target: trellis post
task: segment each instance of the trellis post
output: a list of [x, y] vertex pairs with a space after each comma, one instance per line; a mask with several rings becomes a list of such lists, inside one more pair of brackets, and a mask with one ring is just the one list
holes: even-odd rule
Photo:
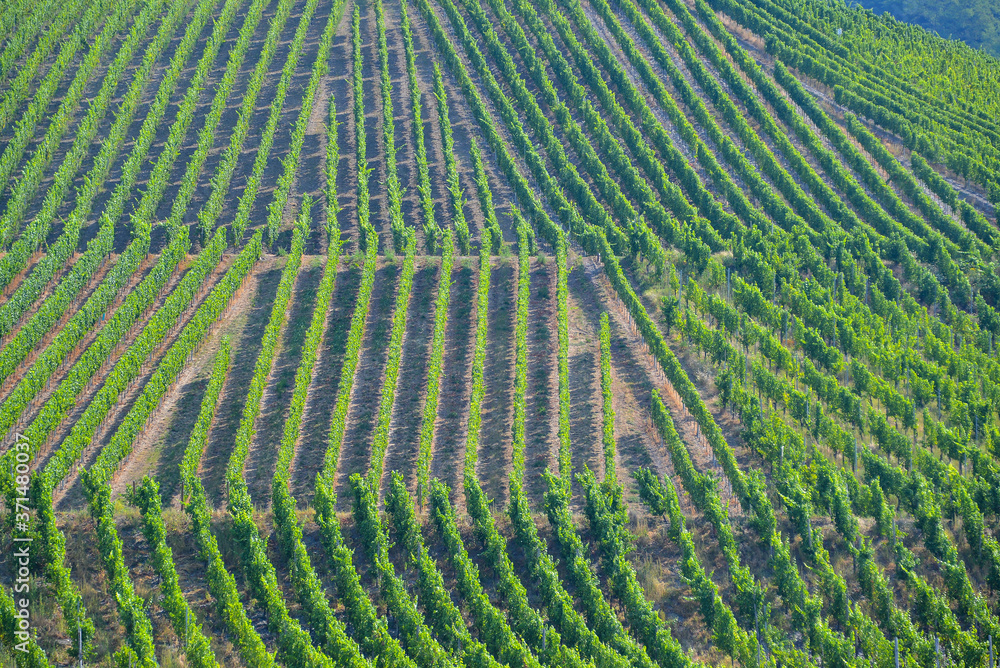
[[77, 599], [77, 620], [76, 618], [78, 629], [78, 648], [79, 668], [83, 668], [82, 636], [81, 613], [81, 603], [80, 599]]

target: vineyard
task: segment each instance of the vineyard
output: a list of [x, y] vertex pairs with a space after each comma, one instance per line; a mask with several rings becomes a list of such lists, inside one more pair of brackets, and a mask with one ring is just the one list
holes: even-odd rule
[[837, 0], [10, 0], [0, 11], [0, 665], [136, 667], [649, 668], [999, 668], [1000, 644], [1000, 212], [1000, 60]]

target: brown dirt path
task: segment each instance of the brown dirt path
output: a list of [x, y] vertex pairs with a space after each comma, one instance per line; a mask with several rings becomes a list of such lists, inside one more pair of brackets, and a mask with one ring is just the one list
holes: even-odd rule
[[351, 501], [349, 478], [352, 473], [365, 473], [369, 467], [371, 448], [371, 437], [377, 420], [389, 344], [396, 295], [402, 263], [401, 257], [395, 262], [383, 261], [377, 270], [371, 298], [364, 340], [355, 376], [340, 455], [337, 478], [338, 507], [349, 510]]
[[327, 446], [331, 419], [335, 398], [339, 387], [345, 349], [356, 298], [361, 278], [361, 263], [356, 259], [341, 258], [332, 301], [313, 374], [313, 381], [307, 395], [299, 443], [290, 470], [292, 491], [302, 504], [311, 498], [315, 475], [322, 467]]
[[384, 461], [384, 476], [381, 493], [385, 494], [392, 470], [401, 472], [412, 491], [416, 487], [416, 463], [418, 455], [422, 412], [427, 392], [427, 380], [436, 313], [435, 306], [440, 275], [440, 258], [424, 258], [418, 263], [411, 292], [408, 320], [404, 340], [401, 364], [396, 391], [396, 398], [390, 425], [389, 444]]
[[244, 287], [245, 293], [249, 303], [235, 319], [234, 326], [239, 333], [231, 339], [232, 359], [227, 380], [222, 389], [217, 411], [199, 467], [199, 472], [210, 505], [220, 505], [225, 502], [224, 481], [225, 472], [246, 399], [246, 389], [252, 377], [263, 334], [280, 279], [280, 266], [276, 257], [268, 256], [260, 261]]
[[487, 495], [503, 508], [509, 495], [509, 477], [512, 470], [512, 451], [511, 447], [515, 364], [514, 345], [514, 331], [517, 308], [517, 264], [512, 261], [495, 260], [491, 281], [488, 337], [484, 370], [485, 393], [482, 405], [482, 422], [478, 454], [477, 477]]
[[[600, 479], [604, 478], [603, 434], [603, 397], [601, 391], [600, 362], [600, 315], [603, 310], [591, 285], [582, 262], [574, 258], [569, 261], [568, 274], [569, 378], [571, 403], [570, 416], [570, 433], [572, 449], [572, 462], [574, 474], [583, 471], [586, 465]], [[574, 504], [582, 504], [582, 489], [574, 483]]]
[[531, 260], [530, 295], [526, 338], [528, 365], [526, 395], [525, 454], [525, 467], [524, 488], [531, 505], [540, 509], [545, 486], [541, 473], [554, 465], [558, 447], [557, 434], [558, 412], [558, 381], [557, 364], [558, 346], [556, 304], [556, 273], [553, 256], [543, 256]]
[[271, 370], [261, 401], [260, 411], [255, 424], [255, 432], [249, 448], [244, 473], [249, 492], [258, 508], [269, 508], [272, 480], [291, 398], [294, 389], [296, 372], [301, 358], [303, 342], [310, 323], [325, 260], [322, 256], [304, 257], [295, 281], [292, 298], [275, 353]]
[[452, 489], [452, 503], [464, 508], [462, 484], [471, 390], [471, 375], [476, 332], [476, 308], [478, 280], [477, 258], [460, 259], [453, 270], [448, 322], [440, 383], [440, 391], [430, 467], [430, 477], [439, 479]]
[[179, 466], [201, 407], [201, 402], [211, 376], [213, 359], [221, 344], [222, 336], [229, 336], [234, 343], [238, 337], [250, 306], [250, 290], [245, 286], [236, 295], [217, 325], [182, 371], [155, 412], [149, 428], [138, 436], [133, 447], [133, 453], [128, 462], [124, 464], [114, 480], [113, 491], [119, 494], [128, 486], [139, 481], [145, 475], [155, 475], [160, 486], [161, 500], [165, 508], [173, 505], [179, 498], [180, 487]]

